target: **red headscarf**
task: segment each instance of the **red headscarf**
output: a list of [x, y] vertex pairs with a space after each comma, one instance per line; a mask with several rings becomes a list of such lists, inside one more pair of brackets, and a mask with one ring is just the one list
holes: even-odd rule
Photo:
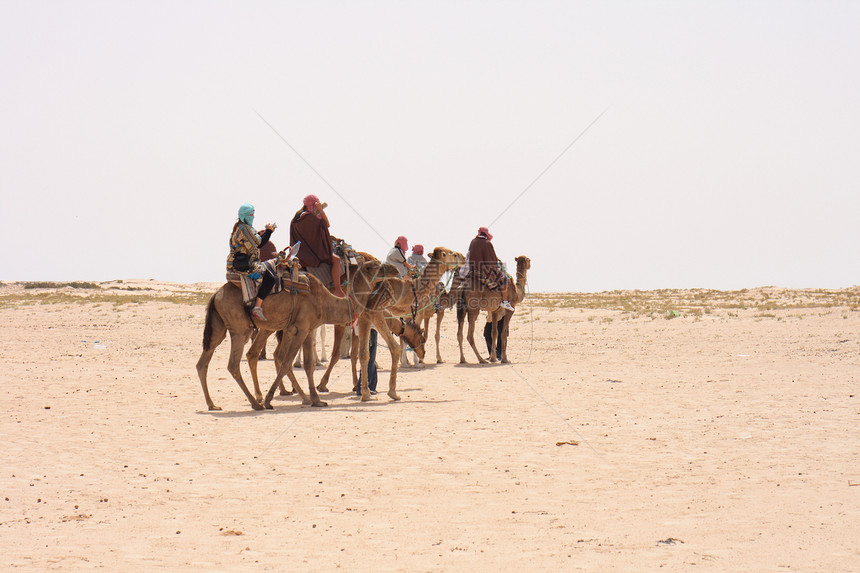
[[404, 236], [399, 236], [394, 243], [395, 247], [399, 247], [404, 252], [408, 250], [408, 242], [406, 237]]
[[479, 235], [484, 234], [489, 241], [492, 241], [493, 237], [493, 236], [489, 231], [487, 227], [483, 226], [478, 229], [478, 233]]
[[320, 202], [318, 197], [314, 194], [310, 194], [303, 199], [303, 203], [308, 212], [315, 215], [319, 218], [321, 218], [321, 214], [315, 214], [315, 205]]
[[423, 245], [419, 244], [417, 244], [413, 246], [412, 251], [414, 254], [419, 255], [423, 255], [424, 253], [424, 249]]

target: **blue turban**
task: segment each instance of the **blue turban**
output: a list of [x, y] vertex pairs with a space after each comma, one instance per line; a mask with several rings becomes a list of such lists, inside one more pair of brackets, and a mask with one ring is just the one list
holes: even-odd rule
[[246, 203], [241, 206], [238, 211], [238, 217], [239, 221], [243, 222], [253, 227], [253, 222], [255, 210], [254, 206]]

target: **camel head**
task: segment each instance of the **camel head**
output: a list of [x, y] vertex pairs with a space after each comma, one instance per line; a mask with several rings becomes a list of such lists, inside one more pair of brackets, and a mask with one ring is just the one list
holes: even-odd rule
[[416, 354], [420, 360], [424, 360], [425, 350], [425, 345], [426, 339], [420, 327], [411, 320], [408, 320], [403, 322], [404, 331], [400, 336]]
[[431, 261], [439, 261], [449, 268], [455, 268], [461, 266], [464, 262], [465, 258], [462, 254], [443, 247], [436, 247], [431, 256]]
[[515, 258], [516, 263], [517, 267], [517, 272], [520, 273], [526, 271], [530, 268], [530, 259], [524, 255], [520, 255]]

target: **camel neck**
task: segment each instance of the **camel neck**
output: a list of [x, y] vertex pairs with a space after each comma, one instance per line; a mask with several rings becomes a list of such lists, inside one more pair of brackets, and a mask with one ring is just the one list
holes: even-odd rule
[[516, 284], [517, 288], [524, 289], [526, 284], [526, 270], [522, 269], [522, 270], [517, 269], [517, 273]]
[[447, 269], [446, 265], [442, 262], [434, 258], [430, 261], [421, 274], [415, 281], [415, 289], [419, 297], [425, 295], [430, 289], [434, 288], [436, 284]]
[[527, 279], [527, 269], [522, 266], [518, 265], [516, 273], [516, 287], [520, 300], [524, 299], [525, 294], [525, 290]]
[[426, 298], [430, 293], [435, 294], [435, 286], [447, 268], [443, 262], [433, 259], [425, 268], [423, 273], [417, 279], [401, 279], [405, 287], [402, 289], [398, 299], [387, 311], [396, 314], [406, 313], [414, 309], [415, 302], [417, 301], [419, 307], [427, 304]]

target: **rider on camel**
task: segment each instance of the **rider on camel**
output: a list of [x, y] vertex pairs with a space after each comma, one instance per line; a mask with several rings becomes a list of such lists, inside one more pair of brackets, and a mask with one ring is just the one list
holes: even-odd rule
[[503, 309], [514, 311], [513, 306], [509, 303], [508, 288], [508, 281], [506, 273], [502, 270], [501, 263], [497, 257], [493, 246], [491, 242], [493, 237], [487, 227], [480, 227], [477, 235], [471, 242], [468, 253], [468, 259], [469, 265], [477, 278], [483, 285], [492, 290], [500, 288], [503, 301], [499, 304]]
[[274, 279], [264, 268], [261, 264], [260, 249], [268, 243], [271, 235], [277, 226], [276, 224], [266, 224], [264, 230], [258, 232], [252, 227], [255, 211], [254, 205], [244, 203], [238, 210], [238, 219], [233, 228], [230, 240], [230, 250], [227, 260], [227, 271], [246, 275], [251, 279], [257, 280], [263, 278], [257, 293], [252, 316], [260, 320], [265, 320], [262, 309], [263, 300], [269, 293], [274, 285]]
[[297, 257], [304, 268], [318, 267], [322, 264], [327, 263], [331, 264], [332, 293], [342, 298], [346, 296], [341, 286], [341, 259], [333, 253], [331, 237], [329, 231], [330, 224], [327, 216], [323, 210], [328, 205], [321, 202], [316, 195], [310, 194], [303, 199], [303, 207], [294, 215], [290, 227], [290, 241], [292, 245], [301, 240], [301, 246], [298, 251]]

